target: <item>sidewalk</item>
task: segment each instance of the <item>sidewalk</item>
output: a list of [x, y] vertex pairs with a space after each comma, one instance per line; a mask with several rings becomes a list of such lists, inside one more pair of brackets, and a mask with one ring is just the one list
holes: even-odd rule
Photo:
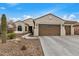
[[22, 38], [27, 39], [38, 39], [38, 37], [36, 37], [30, 36], [30, 33], [27, 34], [23, 36], [22, 37]]

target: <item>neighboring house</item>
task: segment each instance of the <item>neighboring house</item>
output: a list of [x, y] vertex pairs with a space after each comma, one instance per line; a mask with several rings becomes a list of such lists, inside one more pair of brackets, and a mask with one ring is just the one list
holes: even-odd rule
[[74, 29], [73, 24], [78, 22], [72, 21], [67, 21], [60, 18], [52, 14], [48, 14], [46, 15], [45, 15], [35, 19], [35, 24], [34, 35], [37, 36], [54, 36], [67, 35], [74, 35]]

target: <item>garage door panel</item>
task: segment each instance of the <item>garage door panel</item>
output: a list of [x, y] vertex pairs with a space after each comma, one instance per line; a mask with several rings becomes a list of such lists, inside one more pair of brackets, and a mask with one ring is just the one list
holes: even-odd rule
[[52, 25], [43, 24], [39, 25], [39, 35], [42, 36], [55, 36], [60, 35], [60, 25]]

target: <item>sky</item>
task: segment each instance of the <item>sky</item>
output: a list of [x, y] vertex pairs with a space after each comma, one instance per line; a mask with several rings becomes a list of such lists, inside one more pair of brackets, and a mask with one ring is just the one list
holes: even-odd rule
[[70, 20], [79, 21], [79, 4], [77, 3], [0, 3], [0, 15], [5, 14], [6, 14], [6, 15], [8, 19], [16, 21], [17, 20], [23, 20], [29, 18], [36, 18], [46, 14], [51, 13], [57, 16], [66, 20]]

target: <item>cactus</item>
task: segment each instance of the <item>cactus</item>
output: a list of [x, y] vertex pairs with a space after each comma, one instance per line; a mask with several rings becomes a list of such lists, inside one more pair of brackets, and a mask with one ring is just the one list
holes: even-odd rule
[[7, 35], [7, 22], [5, 14], [3, 14], [1, 18], [1, 38], [2, 36], [1, 40], [2, 38], [2, 43], [6, 43]]

